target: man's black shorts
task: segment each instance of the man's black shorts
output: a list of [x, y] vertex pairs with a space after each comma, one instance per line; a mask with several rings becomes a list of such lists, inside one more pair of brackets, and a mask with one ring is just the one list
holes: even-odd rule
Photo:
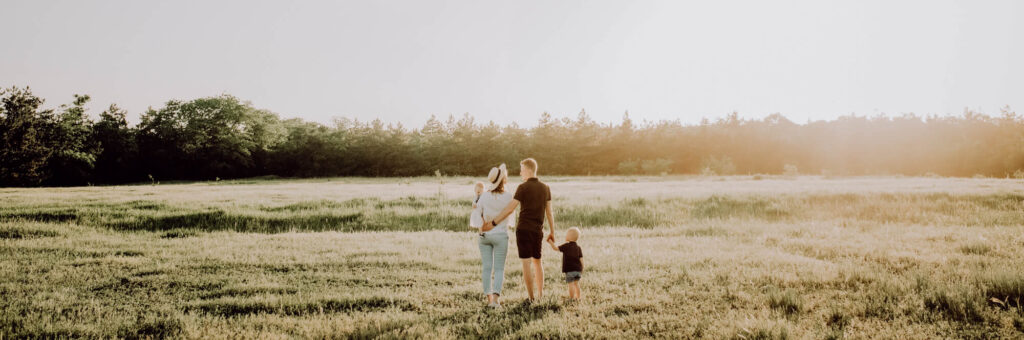
[[521, 259], [533, 258], [540, 259], [541, 257], [541, 248], [543, 241], [543, 231], [525, 230], [517, 229], [515, 233], [519, 257]]

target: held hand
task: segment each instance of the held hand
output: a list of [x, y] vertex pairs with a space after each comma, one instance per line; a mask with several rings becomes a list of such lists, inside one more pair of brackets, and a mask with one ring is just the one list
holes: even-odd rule
[[553, 243], [555, 242], [555, 238], [553, 233], [551, 233], [550, 235], [549, 233], [548, 239], [547, 237], [548, 242]]

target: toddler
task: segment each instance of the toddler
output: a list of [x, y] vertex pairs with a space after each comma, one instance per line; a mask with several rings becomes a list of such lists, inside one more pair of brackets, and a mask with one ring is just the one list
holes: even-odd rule
[[549, 238], [548, 242], [555, 251], [561, 252], [563, 256], [562, 267], [562, 271], [565, 276], [565, 280], [568, 286], [569, 294], [569, 299], [579, 300], [581, 294], [578, 282], [582, 278], [583, 265], [581, 248], [576, 243], [580, 235], [580, 229], [576, 227], [572, 227], [566, 231], [565, 243], [556, 247], [553, 238]]

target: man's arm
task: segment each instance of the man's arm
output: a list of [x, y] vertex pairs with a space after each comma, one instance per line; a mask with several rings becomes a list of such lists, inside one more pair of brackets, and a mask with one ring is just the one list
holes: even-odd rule
[[500, 213], [491, 220], [484, 221], [482, 231], [488, 231], [494, 228], [494, 224], [500, 223], [509, 216], [520, 203], [517, 199], [513, 199]]
[[545, 213], [549, 224], [550, 230], [550, 234], [548, 238], [551, 242], [554, 242], [554, 238], [555, 224], [551, 207], [551, 201], [546, 201]]

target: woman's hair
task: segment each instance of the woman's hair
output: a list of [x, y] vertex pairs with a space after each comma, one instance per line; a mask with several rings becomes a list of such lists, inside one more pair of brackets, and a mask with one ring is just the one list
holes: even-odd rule
[[492, 191], [490, 192], [498, 194], [504, 193], [504, 188], [505, 184], [507, 181], [507, 177], [503, 177]]

